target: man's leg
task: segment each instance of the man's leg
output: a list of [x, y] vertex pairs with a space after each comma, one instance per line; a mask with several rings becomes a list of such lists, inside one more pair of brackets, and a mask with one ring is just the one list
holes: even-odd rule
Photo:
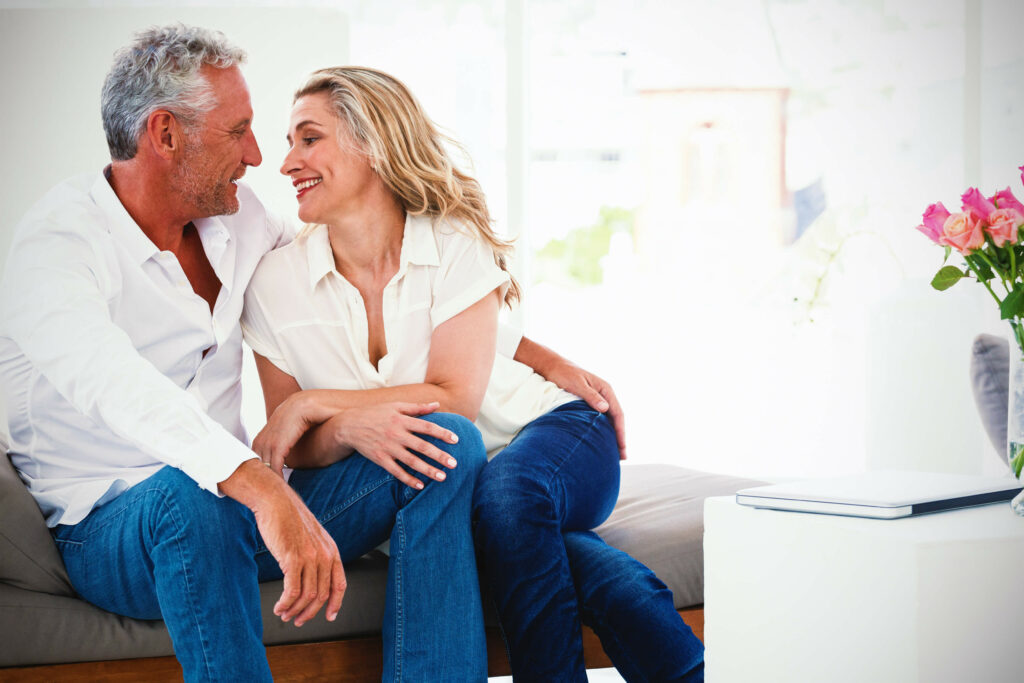
[[612, 510], [618, 493], [619, 473], [618, 451], [614, 431], [607, 418], [578, 401], [557, 408], [524, 427], [514, 440], [483, 469], [474, 503], [475, 536], [488, 586], [494, 598], [509, 649], [513, 675], [518, 680], [585, 681], [578, 603], [563, 538], [565, 529], [590, 529], [604, 520]]
[[625, 553], [608, 545], [592, 530], [565, 533], [564, 541], [579, 600], [583, 622], [594, 629], [610, 659], [625, 679], [631, 682], [703, 681], [703, 646], [675, 610], [671, 591], [645, 566]]
[[91, 512], [87, 518], [75, 526], [59, 526], [53, 531], [73, 585], [84, 599], [108, 611], [140, 619], [164, 619], [187, 681], [245, 680], [271, 681], [263, 644], [257, 571], [254, 558], [259, 535], [251, 511], [230, 498], [220, 498], [205, 490], [177, 469], [167, 467]]
[[[486, 652], [482, 613], [470, 522], [470, 508], [475, 481], [487, 460], [479, 432], [469, 421], [457, 415], [435, 414], [422, 417], [458, 434], [458, 443], [454, 445], [427, 438], [435, 445], [452, 455], [459, 465], [447, 471], [445, 481], [424, 480], [425, 488], [420, 492], [400, 482], [377, 465], [356, 454], [321, 470], [296, 470], [289, 481], [337, 543], [343, 562], [355, 559], [390, 538], [389, 580], [384, 625], [384, 681], [482, 681], [486, 679]], [[281, 575], [268, 552], [258, 554], [261, 580]]]

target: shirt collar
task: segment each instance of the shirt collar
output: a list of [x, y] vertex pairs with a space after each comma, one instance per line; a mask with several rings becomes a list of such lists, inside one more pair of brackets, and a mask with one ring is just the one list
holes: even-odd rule
[[90, 190], [90, 196], [107, 218], [107, 229], [119, 244], [128, 251], [134, 261], [141, 264], [158, 252], [157, 248], [126, 211], [107, 179], [108, 166], [97, 177]]
[[[405, 273], [408, 265], [439, 266], [440, 262], [437, 246], [433, 232], [433, 219], [425, 215], [414, 216], [407, 213], [404, 228], [399, 270], [395, 277], [399, 278]], [[309, 284], [312, 289], [328, 274], [335, 271], [335, 264], [327, 227], [323, 225], [317, 225], [306, 237], [305, 245], [309, 275]]]
[[[108, 181], [109, 166], [106, 166], [95, 180], [90, 191], [90, 196], [107, 217], [108, 231], [114, 236], [118, 243], [126, 249], [134, 261], [141, 264], [156, 254], [159, 250], [127, 212]], [[208, 258], [215, 270], [230, 240], [230, 232], [217, 216], [193, 221]]]

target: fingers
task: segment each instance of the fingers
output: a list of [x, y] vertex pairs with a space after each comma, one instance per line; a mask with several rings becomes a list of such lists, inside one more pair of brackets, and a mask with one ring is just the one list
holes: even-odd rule
[[272, 470], [281, 477], [283, 477], [283, 470], [285, 463], [286, 452], [277, 452], [270, 457], [269, 464]]
[[301, 568], [282, 567], [284, 583], [281, 596], [275, 605], [273, 610], [274, 614], [282, 618], [283, 621], [288, 621], [291, 616], [287, 616], [291, 608], [301, 596], [302, 590], [302, 572]]
[[[455, 433], [432, 422], [412, 417], [405, 421], [403, 425], [409, 432], [426, 435], [448, 443], [454, 444], [458, 442], [458, 437]], [[428, 455], [442, 464], [446, 463], [449, 456], [439, 449], [428, 444], [428, 447], [440, 457], [424, 452], [425, 455]], [[430, 405], [439, 405], [435, 403]], [[450, 466], [454, 467], [454, 463]]]
[[607, 414], [612, 421], [616, 434], [620, 455], [620, 460], [624, 460], [627, 458], [626, 447], [625, 424], [624, 413], [616, 397], [609, 387], [608, 390], [610, 392], [609, 401], [610, 406]]
[[340, 609], [347, 586], [347, 583], [342, 563], [340, 559], [332, 564], [330, 579], [330, 596], [326, 610], [326, 617], [328, 621], [334, 621]]
[[401, 413], [412, 416], [423, 415], [433, 413], [439, 409], [440, 403], [435, 401], [428, 403], [405, 403], [397, 402], [393, 405]]
[[603, 413], [607, 411], [610, 407], [608, 402], [605, 398], [594, 386], [592, 382], [586, 381], [582, 387], [579, 396], [593, 409]]
[[387, 454], [376, 456], [365, 454], [363, 455], [377, 464], [393, 476], [399, 481], [415, 489], [420, 490], [424, 489], [424, 483], [412, 475], [397, 463], [393, 456]]
[[330, 596], [331, 586], [331, 573], [329, 567], [316, 566], [309, 573], [311, 577], [315, 576], [315, 580], [308, 582], [312, 585], [305, 589], [303, 597], [307, 601], [305, 608], [295, 617], [294, 626], [300, 627], [309, 620], [313, 618]]

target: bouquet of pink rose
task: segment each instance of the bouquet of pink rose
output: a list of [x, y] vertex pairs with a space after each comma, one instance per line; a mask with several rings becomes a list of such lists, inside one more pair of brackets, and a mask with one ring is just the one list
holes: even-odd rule
[[[945, 247], [945, 264], [954, 248], [962, 256], [966, 269], [952, 265], [943, 265], [930, 283], [936, 290], [946, 290], [964, 278], [973, 278], [985, 286], [999, 307], [1002, 320], [1007, 320], [1012, 328], [1019, 355], [1024, 355], [1024, 242], [1021, 237], [1024, 226], [1024, 207], [1008, 187], [987, 198], [975, 187], [962, 194], [962, 212], [951, 214], [940, 202], [930, 205], [923, 214], [923, 224], [917, 228], [935, 243]], [[1024, 468], [1024, 444], [1018, 444], [1011, 434], [1011, 466], [1018, 478]], [[1024, 166], [1020, 166], [1021, 179], [1024, 184]]]

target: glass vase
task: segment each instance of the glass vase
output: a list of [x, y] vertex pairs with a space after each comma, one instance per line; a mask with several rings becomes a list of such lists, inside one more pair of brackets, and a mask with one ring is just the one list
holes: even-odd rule
[[[1014, 339], [1010, 340], [1009, 347], [1009, 384], [1007, 434], [1007, 454], [1011, 469], [1019, 478], [1021, 473], [1021, 466], [1024, 461], [1024, 353]], [[1017, 515], [1024, 516], [1024, 490], [1011, 501], [1011, 507]]]

